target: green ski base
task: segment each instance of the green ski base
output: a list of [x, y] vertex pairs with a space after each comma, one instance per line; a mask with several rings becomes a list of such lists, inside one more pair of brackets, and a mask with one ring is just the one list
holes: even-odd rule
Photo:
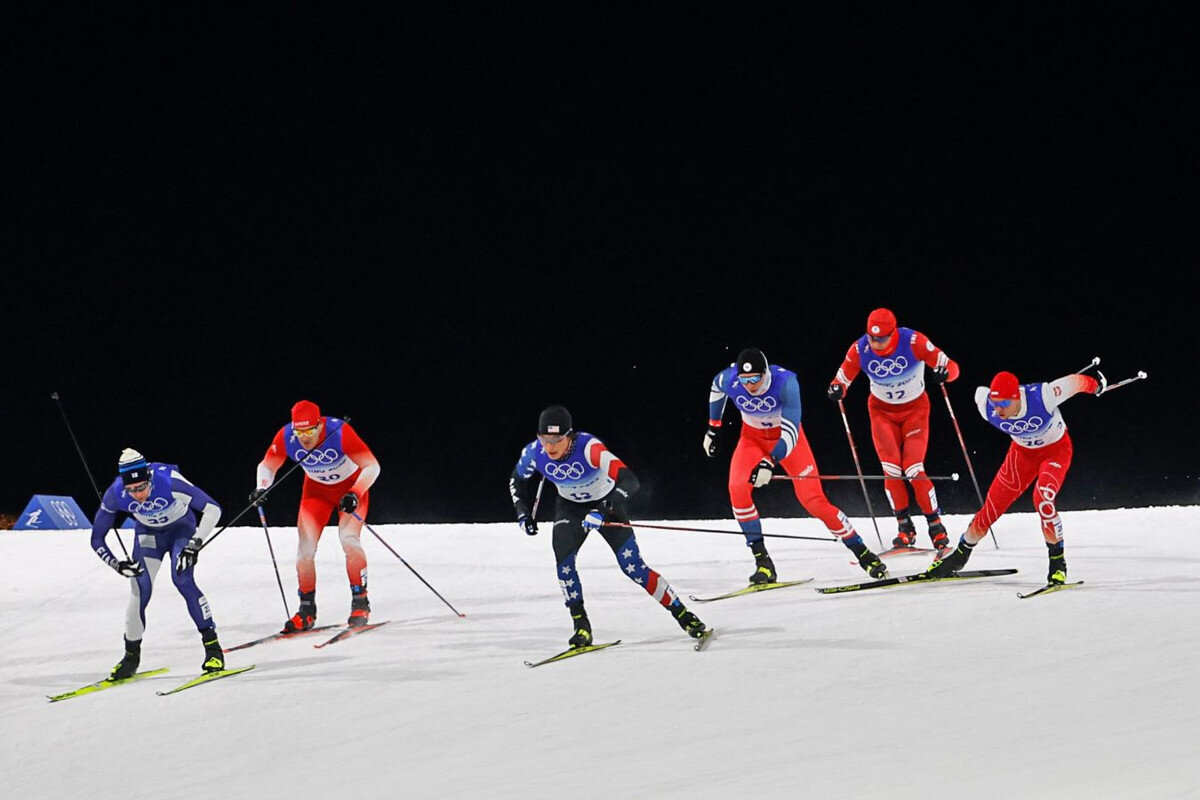
[[795, 581], [766, 583], [764, 584], [753, 584], [744, 588], [713, 597], [703, 598], [693, 596], [689, 596], [689, 600], [694, 602], [705, 603], [741, 596], [763, 591], [788, 587], [811, 582], [813, 578], [809, 578]]
[[195, 678], [173, 689], [163, 692], [162, 691], [155, 693], [161, 696], [169, 695], [175, 693], [219, 679], [235, 675], [254, 669], [256, 665], [249, 666], [235, 669], [230, 669], [203, 673]]
[[587, 653], [604, 649], [621, 643], [621, 639], [612, 642], [578, 647], [574, 647], [543, 660], [535, 662], [524, 661], [526, 667], [535, 667], [546, 664], [563, 660]]
[[48, 696], [49, 702], [56, 702], [88, 694], [155, 676], [168, 672], [170, 668], [162, 668], [154, 670], [139, 672], [128, 678], [116, 681], [105, 679], [74, 690], [53, 696]]
[[1061, 584], [1049, 584], [1039, 588], [1029, 593], [1025, 594], [1017, 593], [1019, 598], [1024, 599], [1032, 597], [1082, 585], [1085, 581], [1078, 581]]
[[815, 589], [818, 593], [827, 594], [836, 594], [915, 583], [938, 583], [969, 579], [1000, 576], [1014, 574], [1019, 571], [1014, 568], [1000, 569], [962, 571], [943, 578], [930, 577], [926, 573], [888, 578], [856, 584]]

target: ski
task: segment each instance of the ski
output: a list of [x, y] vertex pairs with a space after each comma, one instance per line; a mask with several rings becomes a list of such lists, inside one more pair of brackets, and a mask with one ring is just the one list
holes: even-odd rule
[[709, 641], [715, 633], [715, 628], [707, 628], [702, 634], [698, 641], [694, 645], [693, 649], [698, 652], [703, 650], [706, 648]]
[[694, 596], [689, 596], [690, 601], [703, 603], [721, 600], [767, 590], [783, 588], [811, 582], [813, 578], [811, 578], [794, 581], [784, 582], [776, 582], [761, 584], [753, 584], [747, 587], [720, 595], [712, 597], [702, 598]]
[[168, 672], [168, 667], [153, 670], [138, 672], [126, 679], [116, 680], [104, 679], [68, 692], [52, 696], [47, 696], [50, 702], [55, 702], [76, 697], [117, 686], [137, 681], [146, 678], [159, 675]]
[[155, 692], [158, 696], [164, 696], [179, 692], [199, 685], [219, 679], [239, 674], [254, 669], [255, 665], [233, 669], [228, 669], [211, 672], [206, 672], [171, 690]]
[[1024, 599], [1047, 593], [1082, 585], [1085, 581], [1078, 581], [1069, 583], [1057, 584], [1048, 584], [1033, 591], [1026, 594], [1017, 593], [1019, 598]]
[[587, 653], [604, 649], [621, 643], [621, 639], [616, 641], [599, 644], [576, 647], [572, 647], [567, 650], [545, 659], [535, 662], [524, 661], [524, 664], [528, 667], [535, 667], [569, 658]]
[[840, 586], [819, 588], [815, 589], [818, 593], [829, 594], [835, 594], [887, 587], [910, 583], [938, 582], [1016, 574], [1018, 570], [1014, 568], [1009, 569], [999, 569], [964, 571], [959, 572], [945, 578], [933, 578], [924, 573], [895, 577], [855, 584]]
[[375, 629], [387, 624], [389, 621], [375, 623], [353, 627], [347, 626], [330, 638], [319, 644], [315, 644], [313, 648], [320, 648], [337, 643], [355, 635]]
[[[877, 555], [881, 560], [900, 555], [927, 553], [934, 553], [938, 552], [931, 548], [913, 547], [895, 547], [882, 551]], [[856, 560], [852, 560], [847, 563], [858, 566], [859, 562]]]
[[223, 652], [227, 653], [238, 650], [244, 649], [264, 643], [284, 639], [288, 639], [305, 635], [333, 629], [339, 627], [338, 625], [326, 625], [314, 627], [309, 629], [290, 632], [280, 632], [240, 644], [232, 647], [224, 648]]

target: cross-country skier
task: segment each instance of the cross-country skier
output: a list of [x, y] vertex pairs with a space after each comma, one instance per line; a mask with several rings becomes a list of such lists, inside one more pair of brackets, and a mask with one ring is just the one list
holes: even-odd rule
[[300, 462], [304, 477], [298, 517], [298, 538], [297, 573], [300, 604], [296, 614], [286, 622], [282, 632], [288, 633], [313, 628], [317, 614], [315, 552], [324, 528], [334, 511], [338, 511], [338, 534], [345, 556], [351, 595], [351, 611], [347, 623], [351, 628], [368, 624], [370, 608], [367, 590], [367, 557], [361, 543], [361, 529], [369, 508], [369, 490], [379, 476], [380, 465], [375, 456], [351, 426], [343, 419], [323, 416], [315, 403], [303, 399], [291, 409], [291, 421], [278, 431], [257, 469], [256, 487], [249, 497], [252, 503], [260, 504], [286, 458]]
[[925, 367], [929, 367], [931, 380], [936, 383], [951, 382], [959, 377], [959, 366], [922, 333], [907, 327], [898, 327], [893, 313], [888, 308], [877, 308], [869, 314], [865, 334], [851, 344], [827, 392], [828, 398], [836, 403], [844, 398], [850, 385], [861, 371], [868, 377], [870, 392], [867, 404], [873, 442], [885, 476], [884, 491], [899, 525], [893, 547], [912, 547], [915, 543], [916, 531], [909, 514], [909, 481], [918, 505], [927, 522], [929, 538], [939, 554], [950, 546], [933, 483], [928, 479], [924, 465], [929, 433], [930, 403], [925, 388]]
[[[126, 447], [119, 456], [118, 475], [104, 493], [92, 524], [91, 547], [101, 559], [119, 574], [130, 579], [131, 595], [126, 614], [125, 653], [110, 675], [111, 681], [129, 678], [137, 672], [146, 622], [145, 612], [153, 590], [155, 578], [164, 559], [169, 557], [174, 567], [171, 571], [173, 583], [184, 599], [188, 611], [200, 634], [205, 653], [202, 667], [205, 672], [221, 671], [225, 664], [208, 601], [194, 581], [194, 568], [200, 551], [211, 534], [221, 514], [221, 509], [209, 495], [185, 479], [176, 465], [148, 461], [136, 450]], [[134, 548], [130, 559], [119, 560], [106, 548], [106, 535], [119, 521], [131, 516], [134, 521]]]
[[624, 574], [670, 612], [684, 632], [699, 640], [707, 626], [685, 606], [665, 579], [644, 563], [632, 528], [609, 524], [630, 522], [625, 504], [640, 486], [633, 472], [594, 435], [574, 430], [570, 414], [563, 406], [555, 405], [544, 409], [539, 416], [537, 438], [523, 448], [509, 481], [511, 498], [522, 530], [532, 536], [539, 531], [529, 507], [535, 491], [533, 477], [539, 471], [557, 490], [552, 541], [559, 583], [575, 629], [567, 644], [575, 648], [592, 644], [592, 629], [584, 604], [582, 584], [576, 566], [576, 554], [589, 533], [596, 530], [613, 551]]
[[767, 485], [777, 464], [790, 476], [815, 476], [791, 482], [796, 496], [807, 512], [821, 521], [854, 554], [862, 568], [874, 578], [886, 578], [886, 567], [861, 539], [844, 513], [828, 500], [822, 488], [816, 463], [801, 424], [801, 401], [796, 373], [777, 365], [769, 365], [762, 351], [750, 347], [740, 353], [735, 363], [715, 375], [710, 389], [708, 429], [703, 440], [704, 451], [710, 458], [716, 454], [726, 400], [732, 400], [742, 419], [741, 433], [730, 463], [728, 487], [733, 513], [755, 558], [757, 570], [750, 577], [751, 585], [778, 581], [776, 569], [765, 545], [760, 517], [752, 498], [753, 490]]
[[988, 387], [977, 387], [975, 395], [978, 410], [987, 422], [1011, 437], [1012, 441], [1002, 465], [990, 485], [983, 507], [974, 516], [955, 550], [932, 563], [927, 572], [934, 577], [944, 577], [962, 569], [978, 541], [1030, 484], [1034, 483], [1033, 504], [1038, 514], [1049, 557], [1048, 584], [1062, 584], [1067, 580], [1062, 523], [1056, 508], [1056, 500], [1072, 460], [1073, 447], [1060, 407], [1063, 402], [1081, 392], [1099, 395], [1107, 385], [1102, 374], [1099, 380], [1087, 375], [1071, 374], [1050, 382], [1021, 384], [1011, 372], [999, 372]]

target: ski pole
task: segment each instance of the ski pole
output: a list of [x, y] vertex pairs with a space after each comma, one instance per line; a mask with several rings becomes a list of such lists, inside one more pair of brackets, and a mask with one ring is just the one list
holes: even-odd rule
[[1100, 394], [1102, 395], [1121, 387], [1127, 385], [1136, 381], [1145, 379], [1148, 377], [1147, 373], [1143, 371], [1139, 371], [1134, 377], [1128, 378], [1114, 384], [1108, 385]]
[[444, 603], [460, 618], [466, 615], [459, 612], [439, 593], [402, 557], [360, 516], [355, 512], [351, 512], [351, 516], [358, 520], [397, 558], [423, 583]]
[[[297, 461], [277, 479], [272, 483], [256, 501], [252, 501], [211, 536], [200, 549], [202, 550], [209, 545], [225, 530], [231, 526], [248, 511], [261, 503], [270, 492], [298, 468], [302, 466], [303, 461], [307, 459], [309, 454], [326, 441], [332, 432], [327, 426], [325, 433], [304, 458]], [[343, 417], [340, 424], [334, 430], [339, 429], [350, 421], [350, 417]]]
[[1100, 362], [1100, 357], [1094, 356], [1088, 365], [1081, 369], [1076, 372], [1076, 374], [1082, 374], [1088, 370], [1098, 366]]
[[277, 562], [270, 537], [264, 510], [261, 505], [258, 508], [258, 514], [263, 528], [280, 591], [285, 609], [285, 615], [290, 616], [286, 596], [278, 569]]
[[[643, 522], [629, 523], [604, 521], [604, 526], [610, 526], [632, 528], [647, 528], [652, 529], [723, 534], [742, 536], [746, 535], [741, 531], [734, 531], [702, 528], [656, 525]], [[841, 540], [831, 537], [818, 537], [763, 533], [764, 537], [836, 542]]]
[[[957, 435], [979, 503], [980, 507], [983, 508], [984, 502], [963, 437], [949, 398], [947, 389], [944, 383], [940, 384], [945, 403]], [[992, 537], [995, 548], [998, 549], [998, 543], [992, 530], [989, 526], [989, 533]]]
[[926, 476], [911, 477], [907, 476], [895, 477], [884, 475], [802, 475], [798, 476], [782, 475], [773, 475], [771, 480], [903, 480], [910, 481], [919, 479], [932, 480], [959, 481], [959, 473], [952, 473], [946, 476]]
[[856, 448], [850, 429], [843, 401], [838, 399], [838, 405], [851, 450], [856, 469], [857, 475], [878, 541], [881, 549], [883, 548], [882, 538], [880, 534], [873, 509], [866, 486]]
[[[103, 499], [101, 493], [85, 458], [81, 448], [67, 417], [65, 409], [56, 390], [50, 395], [57, 405], [80, 459], [91, 483], [98, 500], [102, 503]], [[115, 525], [111, 527], [127, 560], [131, 558]]]

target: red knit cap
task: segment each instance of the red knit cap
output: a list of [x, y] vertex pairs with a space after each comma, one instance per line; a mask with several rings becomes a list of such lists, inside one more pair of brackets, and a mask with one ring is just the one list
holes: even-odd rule
[[292, 423], [294, 428], [305, 429], [314, 427], [320, 423], [321, 415], [319, 408], [314, 402], [303, 400], [298, 402], [292, 407], [291, 414]]
[[994, 400], [1011, 400], [1019, 398], [1019, 382], [1017, 377], [1013, 373], [1003, 371], [996, 374], [992, 380], [989, 389], [989, 399]]
[[876, 337], [890, 336], [896, 327], [896, 319], [893, 313], [887, 308], [878, 308], [870, 313], [868, 318], [866, 331], [868, 335]]

